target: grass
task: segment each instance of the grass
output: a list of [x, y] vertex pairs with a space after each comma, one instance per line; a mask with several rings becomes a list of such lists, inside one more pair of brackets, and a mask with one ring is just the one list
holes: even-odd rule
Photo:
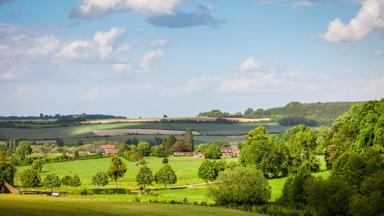
[[0, 212], [8, 216], [19, 216], [23, 215], [34, 216], [72, 216], [76, 216], [80, 215], [85, 216], [97, 215], [102, 216], [116, 216], [120, 215], [133, 216], [144, 216], [148, 215], [161, 216], [175, 215], [176, 216], [192, 216], [196, 215], [229, 216], [236, 215], [240, 216], [257, 215], [255, 214], [249, 213], [231, 209], [208, 207], [185, 205], [156, 204], [127, 202], [123, 200], [84, 199], [73, 197], [57, 197], [59, 198], [40, 196], [0, 195]]
[[[53, 173], [61, 177], [68, 175], [77, 174], [80, 178], [84, 186], [85, 185], [90, 186], [92, 177], [94, 175], [99, 171], [107, 171], [111, 162], [111, 158], [103, 158], [99, 159], [83, 160], [53, 163], [43, 164], [43, 170], [42, 177], [48, 174]], [[174, 185], [183, 185], [200, 183], [204, 183], [197, 175], [198, 168], [203, 161], [203, 158], [181, 157], [170, 157], [169, 162], [178, 177], [178, 182]], [[137, 188], [136, 180], [135, 179], [140, 167], [131, 162], [129, 162], [122, 158], [127, 165], [128, 170], [124, 177], [119, 180], [118, 183], [119, 187], [133, 188]], [[162, 158], [153, 157], [149, 157], [145, 159], [148, 163], [147, 165], [154, 173], [162, 167]], [[18, 167], [18, 173], [20, 173], [28, 167]], [[110, 182], [111, 188], [115, 183]], [[155, 185], [155, 187], [162, 187], [162, 185]], [[235, 159], [227, 159], [230, 160], [237, 160]]]

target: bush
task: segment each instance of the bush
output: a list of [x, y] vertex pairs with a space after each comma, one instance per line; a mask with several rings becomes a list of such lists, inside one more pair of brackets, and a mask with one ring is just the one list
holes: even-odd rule
[[299, 171], [296, 175], [292, 176], [289, 177], [285, 183], [282, 191], [282, 195], [280, 199], [279, 198], [279, 202], [283, 203], [287, 203], [292, 206], [299, 207], [304, 206], [306, 203], [305, 199], [306, 195], [304, 190], [304, 186], [308, 180], [309, 179], [311, 179], [311, 175], [309, 172], [303, 171]]
[[325, 215], [323, 216], [332, 215], [348, 215], [349, 211], [348, 207], [349, 201], [353, 193], [352, 187], [340, 178], [332, 177], [326, 181], [321, 178], [314, 178], [310, 180], [305, 184], [304, 189], [307, 196], [306, 201], [311, 209], [315, 215]]
[[246, 168], [242, 167], [234, 170], [227, 170], [221, 173], [218, 178], [216, 184], [211, 185], [209, 188], [209, 196], [213, 198], [218, 205], [247, 205], [262, 204], [268, 202], [271, 196], [271, 188], [268, 184], [268, 180], [264, 177], [263, 173], [253, 168]]

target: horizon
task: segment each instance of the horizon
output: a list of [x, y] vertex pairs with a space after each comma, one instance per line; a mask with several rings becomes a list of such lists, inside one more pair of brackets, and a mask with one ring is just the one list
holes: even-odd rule
[[101, 113], [125, 117], [194, 116], [201, 112], [217, 109], [231, 113], [242, 112], [246, 109], [281, 107], [292, 101], [304, 103], [377, 100], [384, 97], [384, 47], [383, 40], [384, 0], [338, 0], [334, 1], [298, 0], [247, 0], [243, 2], [207, 0], [165, 0], [160, 4], [150, 0], [139, 3], [131, 0], [102, 3], [94, 0], [42, 1], [0, 0], [0, 99], [2, 103], [0, 116], [35, 116], [41, 113], [52, 115], [60, 113]]

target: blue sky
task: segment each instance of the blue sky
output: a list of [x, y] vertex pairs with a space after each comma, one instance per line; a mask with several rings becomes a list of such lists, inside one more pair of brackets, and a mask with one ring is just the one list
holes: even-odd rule
[[384, 94], [384, 0], [242, 0], [238, 1], [222, 0], [72, 0], [0, 0], [0, 98], [1, 102], [0, 115], [37, 115], [42, 112], [47, 114], [92, 113], [116, 114], [132, 117], [152, 117], [167, 114], [171, 116], [195, 115], [199, 112], [217, 108], [230, 112], [244, 111], [247, 107], [260, 108], [282, 106], [291, 101], [311, 102], [324, 101], [355, 101], [381, 98]]

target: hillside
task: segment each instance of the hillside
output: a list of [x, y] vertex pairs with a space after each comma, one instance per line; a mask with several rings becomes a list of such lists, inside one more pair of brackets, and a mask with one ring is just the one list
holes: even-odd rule
[[242, 113], [238, 113], [232, 114], [218, 110], [212, 110], [208, 112], [203, 112], [199, 114], [199, 116], [214, 117], [218, 118], [239, 117], [252, 119], [256, 119], [269, 118], [280, 123], [284, 125], [295, 125], [297, 120], [298, 123], [304, 123], [311, 126], [314, 126], [322, 124], [329, 124], [335, 120], [338, 117], [347, 111], [355, 104], [360, 102], [339, 102], [311, 103], [289, 102], [286, 106], [267, 109], [257, 109], [249, 108]]

